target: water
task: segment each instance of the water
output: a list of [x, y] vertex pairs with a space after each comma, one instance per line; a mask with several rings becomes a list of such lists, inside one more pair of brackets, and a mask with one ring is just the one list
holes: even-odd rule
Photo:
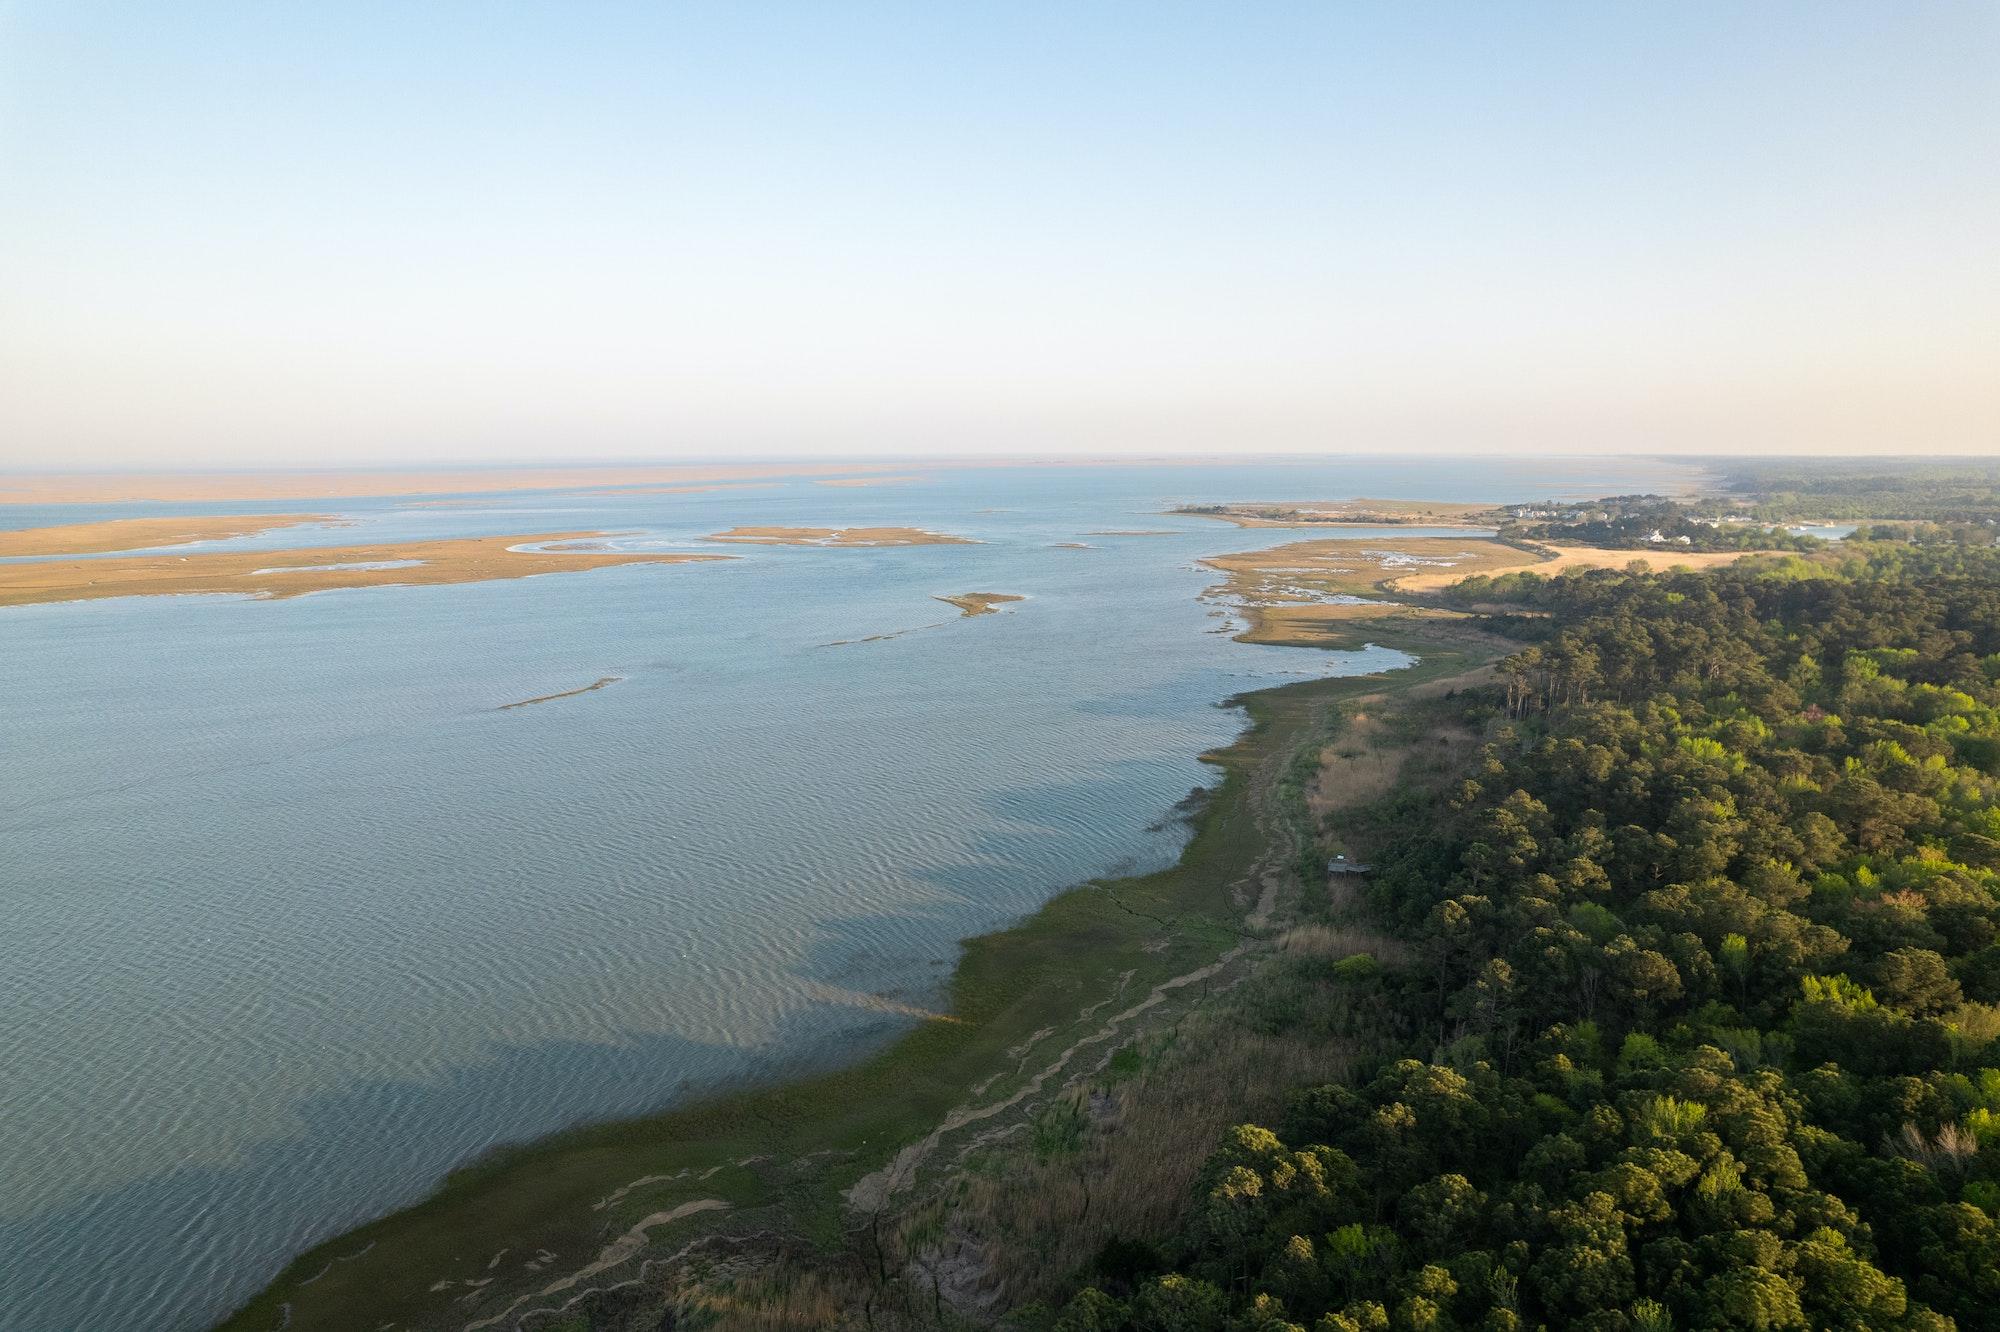
[[[1301, 537], [1159, 514], [1171, 502], [1365, 495], [1506, 502], [1671, 487], [1689, 475], [1654, 463], [1437, 463], [938, 470], [923, 484], [845, 489], [793, 482], [683, 495], [515, 495], [450, 507], [377, 499], [313, 505], [351, 524], [210, 545], [253, 550], [473, 534], [611, 530], [632, 548], [699, 549], [699, 535], [744, 523], [930, 526], [984, 543], [866, 551], [734, 546], [732, 563], [630, 567], [490, 584], [329, 592], [271, 603], [205, 595], [0, 610], [0, 912], [0, 1328], [204, 1327], [253, 1292], [299, 1249], [426, 1192], [451, 1167], [495, 1145], [856, 1054], [902, 1030], [870, 997], [931, 1004], [963, 938], [1020, 917], [1069, 883], [1167, 864], [1186, 835], [1167, 812], [1212, 773], [1192, 757], [1241, 729], [1226, 697], [1289, 678], [1397, 665], [1393, 652], [1325, 653], [1234, 644], [1199, 593], [1215, 580], [1194, 559]], [[297, 512], [298, 503], [0, 508], [4, 527], [167, 512]], [[999, 614], [964, 619], [932, 596], [978, 590], [1028, 596]], [[503, 711], [501, 706], [613, 677], [617, 683], [574, 697]], [[1101, 529], [1170, 530], [1171, 536], [1092, 536]]]

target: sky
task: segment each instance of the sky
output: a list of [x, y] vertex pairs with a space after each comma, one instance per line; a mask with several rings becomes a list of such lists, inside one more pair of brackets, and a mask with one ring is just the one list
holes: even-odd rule
[[896, 455], [1369, 452], [2000, 453], [2000, 4], [1839, 0], [1641, 3], [1080, 0], [916, 3], [351, 0], [319, 5], [0, 0], [0, 466], [65, 468]]

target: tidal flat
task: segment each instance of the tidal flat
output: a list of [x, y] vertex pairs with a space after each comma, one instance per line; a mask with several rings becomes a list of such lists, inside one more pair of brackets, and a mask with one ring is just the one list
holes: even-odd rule
[[[142, 555], [0, 563], [0, 607], [109, 598], [199, 594], [230, 594], [272, 600], [331, 590], [394, 586], [429, 586], [524, 578], [636, 564], [671, 564], [723, 560], [728, 556], [687, 552], [616, 552], [600, 544], [605, 532], [568, 532], [271, 550]], [[33, 530], [18, 535], [33, 540]]]

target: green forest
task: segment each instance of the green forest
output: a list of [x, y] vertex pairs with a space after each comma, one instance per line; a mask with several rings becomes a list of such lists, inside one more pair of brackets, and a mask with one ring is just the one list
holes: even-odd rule
[[1817, 519], [1892, 519], [1984, 527], [1989, 541], [1996, 521], [1996, 494], [2000, 494], [2000, 464], [1991, 459], [1860, 458], [1838, 461], [1823, 459], [1711, 459], [1744, 513], [1771, 521], [1790, 522]]
[[1282, 1117], [1232, 1129], [1205, 1164], [1185, 1222], [1168, 1244], [1110, 1244], [1047, 1323], [1061, 1332], [1415, 1329], [2000, 1329], [2000, 602], [2000, 550], [1954, 540], [1924, 545], [1875, 541], [1747, 562], [1708, 574], [1611, 572], [1475, 580], [1455, 593], [1521, 644], [1494, 682], [1439, 703], [1485, 742], [1442, 790], [1404, 789], [1369, 808], [1354, 829], [1375, 863], [1365, 910], [1408, 946], [1393, 966], [1364, 954], [1320, 962], [1325, 999], [1370, 1039], [1360, 1077], [1295, 1090]]

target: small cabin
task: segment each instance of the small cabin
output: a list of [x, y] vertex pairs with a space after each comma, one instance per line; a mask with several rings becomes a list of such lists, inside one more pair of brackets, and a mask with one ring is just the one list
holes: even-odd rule
[[1363, 874], [1371, 871], [1372, 866], [1363, 862], [1351, 861], [1344, 855], [1335, 855], [1327, 864], [1328, 874]]

